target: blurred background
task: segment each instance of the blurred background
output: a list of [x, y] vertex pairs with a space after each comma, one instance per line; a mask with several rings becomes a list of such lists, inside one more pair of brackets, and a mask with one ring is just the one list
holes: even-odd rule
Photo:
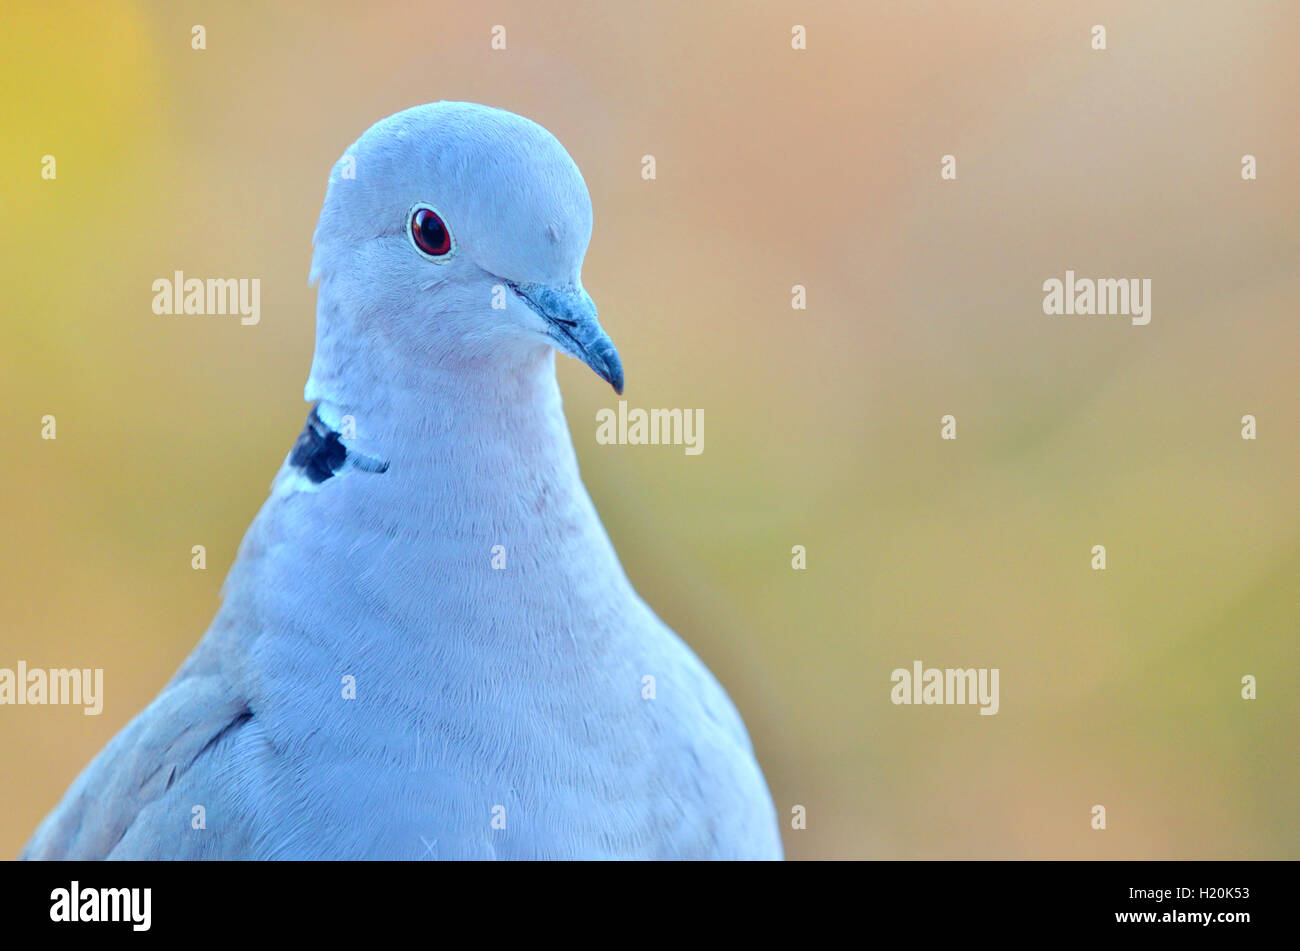
[[[0, 706], [0, 856], [13, 856], [85, 763], [155, 695], [209, 625], [235, 548], [303, 423], [316, 298], [306, 281], [315, 224], [332, 161], [375, 120], [416, 103], [463, 98], [518, 111], [552, 130], [583, 169], [596, 221], [583, 278], [627, 366], [629, 406], [703, 408], [705, 448], [596, 445], [594, 413], [616, 397], [581, 365], [559, 361], [567, 412], [587, 484], [639, 592], [714, 670], [744, 714], [771, 786], [791, 858], [1300, 858], [1300, 705], [1297, 306], [1300, 8], [1288, 3], [761, 3], [42, 3], [7, 0], [0, 15], [2, 279], [0, 666], [104, 667], [106, 703], [98, 718], [73, 707]], [[188, 276], [261, 278], [261, 324], [153, 315], [151, 281], [180, 269]], [[1083, 275], [1152, 279], [1152, 321], [1044, 316], [1042, 281]], [[1001, 669], [1001, 710], [891, 704], [890, 672], [912, 664]], [[942, 415], [957, 417], [958, 440], [939, 440]], [[1241, 180], [1242, 155], [1257, 156], [1258, 181]], [[192, 545], [207, 545], [208, 570], [191, 570]], [[57, 416], [57, 441], [39, 438], [43, 415]], [[1240, 438], [1242, 415], [1258, 418], [1258, 440]], [[1107, 807], [1108, 829], [1089, 828], [1093, 804]], [[1094, 544], [1107, 546], [1108, 570], [1090, 569]], [[807, 310], [791, 310], [792, 285], [807, 287]], [[956, 156], [957, 180], [940, 180], [943, 155]], [[807, 28], [807, 50], [791, 50], [792, 25]], [[1107, 50], [1091, 49], [1092, 25], [1107, 27]], [[794, 805], [807, 808], [807, 830], [789, 829]], [[1240, 699], [1246, 674], [1258, 678], [1258, 700]], [[807, 570], [791, 569], [792, 546], [806, 546]], [[193, 25], [206, 27], [206, 51], [190, 49]], [[45, 154], [57, 157], [57, 179], [40, 178]], [[657, 179], [641, 179], [644, 154], [656, 156]], [[496, 24], [506, 27], [506, 50], [490, 48]]]

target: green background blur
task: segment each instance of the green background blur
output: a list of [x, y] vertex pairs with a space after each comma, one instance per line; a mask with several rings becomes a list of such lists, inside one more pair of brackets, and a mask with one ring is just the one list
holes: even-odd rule
[[[705, 450], [596, 445], [594, 413], [615, 398], [585, 367], [559, 361], [567, 411], [587, 485], [639, 591], [719, 675], [747, 720], [779, 810], [790, 857], [1131, 858], [1300, 857], [1297, 594], [1300, 547], [1297, 332], [1300, 171], [1300, 7], [1293, 3], [928, 3], [474, 4], [7, 3], [0, 15], [2, 278], [0, 665], [105, 667], [106, 707], [97, 719], [63, 707], [0, 707], [0, 855], [13, 855], [87, 760], [153, 697], [208, 626], [234, 550], [303, 422], [316, 297], [306, 281], [313, 231], [332, 161], [371, 123], [406, 106], [447, 98], [501, 105], [549, 127], [576, 158], [592, 193], [596, 225], [583, 276], [627, 365], [629, 406], [703, 408]], [[150, 283], [180, 268], [188, 276], [261, 278], [262, 323], [154, 316]], [[919, 659], [929, 665], [1001, 668], [1001, 711], [891, 705], [889, 672]], [[1071, 268], [1081, 275], [1152, 279], [1152, 322], [1043, 315], [1041, 283]], [[958, 440], [940, 441], [939, 418], [957, 416]], [[1108, 27], [1108, 51], [1090, 49], [1092, 24]], [[940, 181], [940, 157], [957, 156], [957, 181]], [[192, 545], [207, 545], [208, 571], [190, 569]], [[1109, 570], [1090, 570], [1092, 545], [1106, 545]], [[1242, 154], [1257, 156], [1259, 180], [1241, 180]], [[792, 24], [807, 26], [808, 50], [790, 49]], [[792, 805], [807, 807], [807, 830], [789, 831]], [[40, 440], [42, 415], [57, 416], [58, 440]], [[1239, 438], [1245, 413], [1259, 419], [1258, 441]], [[1242, 675], [1258, 677], [1259, 699], [1240, 699]], [[1089, 828], [1092, 805], [1107, 806], [1108, 830]], [[807, 285], [807, 311], [790, 309], [793, 284]], [[206, 26], [207, 50], [190, 49], [191, 25]], [[642, 155], [656, 156], [658, 180], [641, 180]], [[507, 27], [507, 50], [490, 49], [492, 25]], [[57, 157], [57, 180], [40, 179], [42, 155]], [[790, 569], [795, 544], [808, 547], [807, 571]]]

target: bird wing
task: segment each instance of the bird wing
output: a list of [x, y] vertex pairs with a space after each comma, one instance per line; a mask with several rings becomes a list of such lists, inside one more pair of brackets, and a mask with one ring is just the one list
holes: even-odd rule
[[[160, 857], [128, 854], [137, 850], [121, 848], [129, 843], [157, 852], [163, 839], [193, 845], [170, 858], [211, 852], [212, 838], [192, 834], [195, 805], [204, 806], [204, 814], [214, 803], [205, 804], [204, 793], [218, 794], [210, 780], [229, 758], [239, 734], [253, 730], [253, 714], [220, 674], [215, 672], [176, 679], [96, 756], [34, 833], [20, 857], [24, 859], [100, 859], [118, 857]], [[222, 828], [223, 851], [238, 850], [240, 840], [251, 840], [251, 830], [227, 821]], [[155, 827], [145, 835], [144, 826]]]

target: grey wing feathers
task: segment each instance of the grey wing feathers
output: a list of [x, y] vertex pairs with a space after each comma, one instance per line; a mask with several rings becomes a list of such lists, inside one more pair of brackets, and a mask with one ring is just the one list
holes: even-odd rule
[[[243, 701], [233, 696], [225, 679], [214, 673], [175, 680], [98, 754], [71, 786], [58, 806], [42, 822], [21, 854], [21, 859], [101, 859], [113, 856], [113, 852], [143, 812], [157, 803], [219, 740], [246, 724], [252, 715]], [[178, 824], [188, 820], [188, 814], [173, 817]]]

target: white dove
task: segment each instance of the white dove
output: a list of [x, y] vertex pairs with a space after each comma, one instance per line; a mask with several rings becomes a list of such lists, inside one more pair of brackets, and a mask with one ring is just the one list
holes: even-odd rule
[[581, 481], [553, 369], [556, 348], [584, 362], [622, 393], [623, 368], [579, 277], [592, 226], [591, 201], [578, 167], [551, 133], [521, 116], [473, 104], [442, 102], [401, 111], [369, 129], [334, 166], [316, 234], [312, 276], [319, 284], [315, 356], [304, 395], [316, 405], [238, 552], [213, 626], [163, 691], [86, 768], [30, 840], [22, 857], [182, 859], [781, 858], [774, 807], [743, 723], [713, 675], [633, 590]]

